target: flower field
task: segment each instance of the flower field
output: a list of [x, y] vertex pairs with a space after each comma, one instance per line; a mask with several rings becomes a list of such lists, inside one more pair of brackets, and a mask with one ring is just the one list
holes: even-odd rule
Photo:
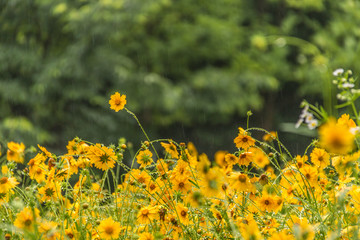
[[[359, 95], [350, 71], [336, 70], [334, 83], [339, 90], [338, 99], [342, 102], [338, 108], [349, 107], [350, 111], [337, 118], [329, 117], [323, 109], [304, 102], [304, 107], [297, 126], [304, 124], [318, 132], [318, 139], [314, 139], [302, 155], [292, 156], [276, 132], [269, 132], [259, 128], [239, 127], [233, 142], [234, 152], [217, 151], [212, 161], [204, 154], [200, 154], [192, 143], [178, 143], [170, 139], [150, 140], [135, 114], [126, 108], [126, 96], [117, 92], [110, 97], [110, 108], [117, 112], [127, 112], [137, 121], [146, 139], [134, 155], [129, 167], [124, 159], [128, 149], [127, 143], [121, 141], [116, 145], [105, 146], [100, 143], [92, 143], [77, 137], [67, 143], [66, 152], [60, 156], [52, 153], [42, 146], [28, 148], [22, 143], [9, 141], [2, 147], [0, 159], [1, 166], [0, 185], [0, 239], [137, 239], [141, 240], [164, 239], [244, 239], [248, 240], [265, 239], [358, 239], [360, 215], [359, 146], [359, 120], [355, 102]], [[263, 133], [262, 140], [253, 138], [255, 132]]]

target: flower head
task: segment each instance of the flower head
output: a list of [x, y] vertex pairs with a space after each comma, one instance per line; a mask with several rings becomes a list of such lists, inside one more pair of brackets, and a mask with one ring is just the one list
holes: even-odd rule
[[341, 124], [336, 124], [335, 120], [332, 119], [320, 128], [319, 132], [320, 138], [320, 145], [331, 153], [342, 154], [346, 154], [352, 150], [353, 149], [354, 141], [354, 135], [350, 132], [349, 128]]
[[0, 193], [6, 193], [11, 189], [15, 187], [15, 186], [19, 184], [20, 183], [16, 180], [17, 179], [13, 177], [7, 178], [9, 177], [1, 177], [0, 180]]
[[327, 167], [330, 163], [330, 156], [324, 149], [318, 148], [314, 148], [311, 154], [310, 153], [311, 160], [314, 165], [318, 167], [323, 168]]
[[109, 240], [107, 239], [117, 239], [119, 236], [121, 230], [121, 226], [120, 223], [113, 220], [112, 217], [110, 217], [106, 219], [101, 221], [99, 226], [98, 228], [101, 239]]
[[9, 142], [7, 145], [8, 148], [7, 153], [7, 160], [9, 161], [13, 161], [19, 163], [23, 163], [24, 161], [24, 155], [25, 145], [22, 143]]
[[241, 133], [239, 133], [237, 137], [234, 139], [234, 143], [235, 143], [237, 148], [242, 148], [246, 150], [247, 149], [250, 147], [255, 145], [255, 140], [245, 132]]
[[115, 94], [111, 95], [109, 102], [110, 105], [110, 109], [114, 109], [117, 113], [118, 111], [123, 109], [127, 101], [126, 100], [126, 95], [120, 95], [120, 93], [119, 92], [115, 92]]
[[117, 158], [113, 149], [101, 145], [97, 143], [96, 145], [93, 145], [88, 148], [88, 157], [90, 158], [90, 162], [95, 165], [95, 167], [100, 169], [104, 171], [108, 169], [110, 169], [114, 167], [116, 158]]
[[161, 144], [164, 148], [167, 153], [170, 154], [171, 157], [174, 158], [178, 159], [179, 158], [179, 154], [175, 145], [173, 142], [170, 142], [169, 144], [162, 142]]
[[14, 224], [14, 226], [24, 230], [30, 231], [33, 230], [34, 227], [37, 221], [38, 218], [39, 220], [39, 211], [36, 207], [33, 211], [30, 207], [25, 207], [21, 212], [17, 214]]
[[152, 156], [153, 156], [152, 152], [147, 149], [146, 150], [140, 151], [136, 158], [137, 158], [137, 162], [142, 165], [140, 166], [143, 168], [149, 165], [154, 162], [153, 161]]

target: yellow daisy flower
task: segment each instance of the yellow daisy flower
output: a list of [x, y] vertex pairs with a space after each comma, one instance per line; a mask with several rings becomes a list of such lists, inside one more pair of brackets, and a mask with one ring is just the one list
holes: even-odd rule
[[7, 160], [9, 161], [13, 161], [19, 163], [23, 163], [24, 161], [24, 157], [25, 145], [22, 143], [9, 142], [7, 145], [8, 148], [7, 153]]
[[110, 217], [106, 219], [101, 221], [99, 226], [98, 229], [101, 240], [102, 239], [108, 240], [112, 239], [116, 239], [119, 237], [121, 229], [121, 227], [120, 223], [113, 220], [112, 217]]
[[120, 110], [122, 110], [126, 104], [126, 95], [120, 95], [120, 93], [119, 92], [115, 92], [115, 94], [111, 95], [109, 102], [110, 106], [110, 109], [112, 109], [116, 111], [117, 113]]

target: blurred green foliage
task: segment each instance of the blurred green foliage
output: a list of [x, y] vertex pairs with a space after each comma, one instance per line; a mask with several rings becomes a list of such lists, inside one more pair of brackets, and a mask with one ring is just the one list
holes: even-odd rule
[[152, 137], [171, 137], [175, 140], [194, 141], [204, 148], [216, 149], [225, 145], [232, 146], [232, 141], [248, 110], [254, 110], [254, 123], [271, 130], [276, 129], [281, 122], [297, 120], [299, 105], [303, 97], [312, 97], [320, 102], [324, 98], [328, 112], [334, 95], [331, 90], [331, 72], [340, 66], [360, 73], [359, 57], [360, 51], [360, 2], [356, 0], [333, 1], [329, 0], [216, 0], [212, 1], [190, 0], [175, 1], [171, 0], [70, 0], [1, 0], [0, 6], [0, 133], [2, 137], [31, 144], [40, 143], [55, 149], [77, 135], [88, 140], [107, 143], [116, 142], [122, 135], [135, 142], [143, 138], [134, 120], [122, 113], [114, 113], [109, 109], [108, 98], [115, 90], [127, 95], [128, 107], [136, 113]]

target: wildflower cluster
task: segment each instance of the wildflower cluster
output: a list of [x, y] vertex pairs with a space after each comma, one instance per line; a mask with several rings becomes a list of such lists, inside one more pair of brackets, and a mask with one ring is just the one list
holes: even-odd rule
[[[233, 142], [234, 152], [217, 151], [212, 162], [206, 154], [199, 154], [192, 143], [178, 143], [170, 139], [150, 140], [144, 132], [146, 138], [141, 147], [131, 158], [131, 167], [125, 164], [125, 156], [131, 153], [126, 142], [121, 140], [118, 145], [105, 146], [99, 143], [91, 143], [78, 138], [68, 141], [64, 155], [57, 155], [38, 145], [38, 150], [27, 149], [22, 143], [8, 142], [6, 153], [1, 156], [0, 195], [0, 239], [137, 239], [142, 240], [165, 239], [270, 239], [355, 239], [359, 230], [360, 208], [360, 185], [359, 176], [360, 152], [357, 144], [358, 132], [352, 130], [358, 126], [347, 113], [337, 119], [330, 119], [319, 127], [319, 139], [312, 142], [303, 155], [292, 156], [280, 141], [277, 133], [255, 128], [239, 128]], [[125, 106], [125, 96], [115, 93], [108, 104], [116, 111], [123, 109], [134, 116]], [[253, 138], [254, 130], [265, 133], [262, 141]]]

